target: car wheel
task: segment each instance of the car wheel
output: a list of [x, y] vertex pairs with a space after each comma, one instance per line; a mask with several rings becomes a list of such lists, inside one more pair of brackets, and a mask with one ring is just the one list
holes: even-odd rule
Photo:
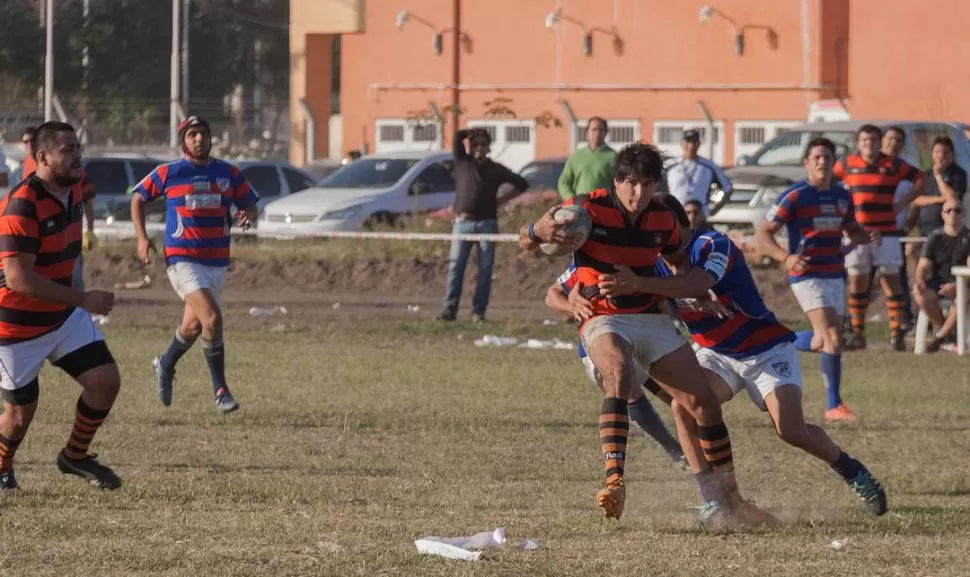
[[365, 229], [372, 230], [379, 228], [394, 228], [398, 226], [399, 220], [396, 215], [386, 212], [379, 212], [371, 215], [367, 218], [364, 224]]

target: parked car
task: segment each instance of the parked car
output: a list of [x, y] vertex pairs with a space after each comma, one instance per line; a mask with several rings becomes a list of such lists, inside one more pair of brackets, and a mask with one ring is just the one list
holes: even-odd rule
[[150, 157], [131, 154], [106, 154], [82, 159], [82, 166], [95, 191], [94, 212], [96, 219], [107, 218], [116, 210], [128, 203], [128, 191], [139, 182], [163, 161]]
[[[260, 197], [259, 207], [261, 208], [274, 199], [313, 187], [318, 182], [311, 175], [286, 163], [257, 160], [247, 160], [234, 162], [253, 189]], [[131, 220], [130, 205], [130, 198], [126, 197], [123, 203], [116, 205], [106, 220], [110, 223]], [[154, 202], [146, 206], [146, 222], [165, 222], [165, 202]]]
[[286, 237], [303, 236], [336, 231], [355, 231], [377, 223], [394, 223], [403, 215], [427, 213], [454, 204], [455, 188], [452, 176], [453, 160], [451, 151], [409, 151], [368, 156], [342, 167], [313, 188], [275, 200], [264, 207], [257, 229], [261, 237]]
[[890, 126], [899, 126], [906, 134], [906, 144], [901, 156], [909, 163], [923, 170], [929, 169], [932, 164], [931, 152], [933, 140], [939, 136], [948, 136], [953, 139], [956, 151], [955, 162], [962, 167], [970, 168], [970, 147], [961, 125], [956, 123], [897, 120], [870, 121], [855, 120], [849, 121], [805, 124], [788, 129], [766, 143], [753, 154], [739, 158], [739, 166], [724, 170], [734, 185], [734, 192], [725, 199], [721, 199], [722, 208], [710, 216], [709, 222], [719, 229], [752, 230], [757, 226], [782, 191], [793, 183], [805, 179], [805, 173], [802, 160], [808, 141], [822, 136], [833, 141], [837, 149], [837, 157], [844, 157], [855, 149], [855, 133], [863, 124], [872, 123], [884, 129]]

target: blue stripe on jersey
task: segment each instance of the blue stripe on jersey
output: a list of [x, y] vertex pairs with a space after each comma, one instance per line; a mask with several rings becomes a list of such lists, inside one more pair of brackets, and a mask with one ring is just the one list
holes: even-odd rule
[[835, 183], [827, 190], [820, 190], [805, 181], [793, 185], [781, 193], [775, 205], [766, 216], [767, 220], [786, 226], [790, 255], [800, 250], [809, 264], [801, 274], [789, 274], [790, 283], [809, 278], [842, 278], [844, 266], [844, 255], [842, 251], [843, 231], [846, 225], [855, 222], [854, 209], [850, 195], [841, 184]]
[[[764, 303], [741, 251], [727, 236], [715, 231], [704, 231], [693, 235], [685, 247], [692, 265], [703, 269], [714, 278], [715, 283], [712, 289], [719, 302], [734, 313], [732, 319], [723, 319], [714, 315], [692, 311], [677, 311], [680, 317], [687, 327], [694, 341], [704, 347], [733, 358], [747, 358], [761, 353], [782, 343], [794, 341], [795, 336], [788, 328], [781, 324]], [[672, 272], [664, 261], [657, 264], [658, 276], [672, 276]]]

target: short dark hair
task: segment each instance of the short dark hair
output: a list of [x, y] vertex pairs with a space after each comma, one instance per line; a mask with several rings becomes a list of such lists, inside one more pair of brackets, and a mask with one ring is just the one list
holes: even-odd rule
[[23, 131], [22, 135], [27, 136], [33, 141], [36, 137], [37, 127], [33, 126], [27, 126]]
[[[684, 207], [674, 195], [667, 193], [659, 195], [661, 201], [675, 216], [682, 227], [690, 228], [690, 222]], [[688, 200], [686, 204], [698, 201], [692, 200]]]
[[806, 147], [803, 157], [803, 161], [808, 159], [810, 153], [813, 148], [821, 146], [829, 150], [834, 159], [836, 155], [836, 147], [833, 141], [827, 138], [819, 137], [811, 140]]
[[57, 121], [48, 121], [37, 127], [34, 139], [34, 147], [35, 157], [37, 151], [42, 149], [48, 151], [52, 151], [57, 145], [57, 138], [59, 134], [67, 132], [74, 133], [75, 129], [68, 123]]
[[491, 136], [488, 130], [481, 128], [474, 128], [469, 131], [468, 139], [471, 142], [478, 138], [486, 140], [487, 144], [491, 144], [492, 140]]
[[883, 132], [878, 126], [871, 124], [863, 124], [857, 131], [856, 136], [857, 140], [862, 134], [874, 134], [877, 138], [881, 139]]
[[588, 131], [590, 126], [597, 122], [601, 123], [604, 131], [608, 131], [608, 125], [607, 121], [603, 118], [598, 116], [592, 116], [588, 121], [586, 125]]
[[906, 135], [904, 130], [898, 126], [895, 125], [888, 127], [883, 131], [883, 135], [887, 134], [891, 132], [895, 132], [899, 135], [901, 143], [905, 143], [906, 139]]
[[693, 206], [698, 209], [703, 209], [703, 205], [702, 204], [699, 200], [692, 198], [687, 200], [684, 204], [685, 209], [689, 206]]
[[622, 182], [629, 180], [659, 183], [665, 179], [664, 154], [654, 145], [642, 142], [638, 142], [627, 146], [618, 153], [615, 161], [614, 172], [614, 179]]
[[932, 147], [934, 147], [937, 145], [941, 145], [949, 149], [951, 153], [955, 153], [955, 148], [954, 144], [952, 140], [949, 136], [939, 136], [934, 139]]

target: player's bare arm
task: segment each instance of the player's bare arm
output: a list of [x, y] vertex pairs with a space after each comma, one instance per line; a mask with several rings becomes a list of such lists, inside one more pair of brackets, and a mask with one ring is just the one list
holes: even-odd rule
[[864, 230], [862, 226], [855, 222], [851, 222], [846, 224], [843, 228], [844, 234], [855, 244], [859, 245], [873, 243], [878, 244], [881, 240], [882, 236], [879, 231], [874, 231], [868, 232]]
[[573, 318], [573, 312], [568, 297], [563, 291], [561, 287], [557, 281], [551, 285], [547, 290], [545, 301], [546, 306], [555, 312], [569, 318]]
[[7, 287], [12, 291], [27, 295], [39, 301], [59, 304], [69, 306], [82, 308], [92, 313], [107, 315], [112, 309], [114, 302], [114, 294], [106, 291], [89, 291], [81, 295], [71, 287], [59, 284], [37, 273], [34, 267], [36, 256], [32, 254], [17, 254], [3, 259], [3, 270]]
[[145, 226], [145, 219], [144, 206], [146, 202], [141, 194], [133, 194], [130, 205], [131, 209], [132, 221], [137, 240], [138, 249], [138, 258], [145, 264], [151, 264], [150, 251], [154, 250], [153, 245], [147, 234]]
[[793, 254], [789, 254], [787, 250], [779, 244], [775, 236], [784, 226], [784, 224], [767, 220], [761, 222], [756, 230], [756, 240], [761, 251], [765, 253], [776, 261], [783, 263], [786, 269], [791, 272], [797, 274], [804, 270], [808, 263], [806, 259], [800, 255]]
[[609, 275], [600, 275], [598, 287], [603, 296], [612, 297], [630, 294], [654, 294], [670, 298], [696, 298], [705, 296], [715, 283], [715, 279], [701, 268], [691, 267], [686, 255], [682, 249], [670, 255], [665, 255], [665, 259], [674, 271], [680, 273], [672, 277], [664, 278], [639, 276], [626, 267], [618, 266], [616, 273]]

